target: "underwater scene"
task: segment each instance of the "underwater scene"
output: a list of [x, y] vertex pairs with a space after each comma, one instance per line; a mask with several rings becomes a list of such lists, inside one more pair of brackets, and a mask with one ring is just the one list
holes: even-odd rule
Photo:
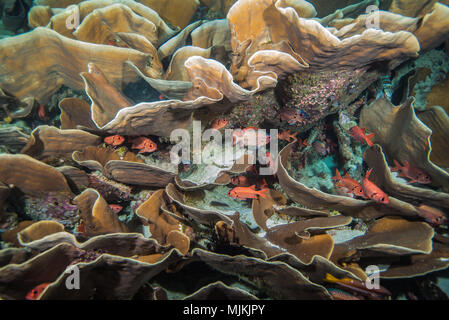
[[51, 0], [4, 0], [0, 1], [0, 300], [448, 300], [449, 292], [449, 0]]

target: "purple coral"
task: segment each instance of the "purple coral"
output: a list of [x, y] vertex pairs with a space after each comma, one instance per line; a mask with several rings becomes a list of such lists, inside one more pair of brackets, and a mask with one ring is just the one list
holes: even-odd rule
[[72, 261], [70, 265], [74, 265], [80, 263], [88, 263], [94, 261], [104, 253], [105, 253], [103, 250], [99, 249], [87, 250], [79, 249], [79, 251], [76, 258]]
[[113, 202], [118, 200], [121, 201], [129, 201], [132, 189], [128, 186], [114, 181], [109, 179], [98, 173], [92, 173], [88, 174], [89, 186], [87, 187], [96, 189], [104, 199], [108, 202]]
[[54, 193], [49, 193], [44, 197], [25, 196], [25, 211], [34, 221], [47, 220], [51, 220], [59, 222], [68, 228], [72, 230], [79, 219], [77, 206], [71, 203], [71, 199], [66, 195]]

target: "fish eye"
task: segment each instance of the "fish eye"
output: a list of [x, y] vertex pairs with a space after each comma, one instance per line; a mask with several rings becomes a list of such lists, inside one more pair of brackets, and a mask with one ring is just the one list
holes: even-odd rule
[[385, 198], [383, 197], [382, 196], [381, 201], [385, 201]]

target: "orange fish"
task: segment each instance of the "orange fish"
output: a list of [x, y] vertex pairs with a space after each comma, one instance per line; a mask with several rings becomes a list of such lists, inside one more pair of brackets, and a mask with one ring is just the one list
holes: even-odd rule
[[119, 213], [123, 208], [122, 206], [115, 204], [109, 204], [109, 206], [113, 211], [115, 213]]
[[104, 138], [104, 141], [107, 145], [118, 146], [124, 143], [125, 139], [123, 136], [119, 135], [113, 135]]
[[346, 193], [349, 194], [367, 199], [367, 198], [363, 189], [359, 182], [354, 179], [351, 178], [347, 172], [344, 177], [341, 176], [338, 170], [336, 170], [336, 176], [332, 177], [332, 178], [335, 182], [334, 181], [334, 186], [345, 189]]
[[375, 288], [371, 289], [367, 288], [366, 284], [365, 282], [349, 278], [343, 278], [339, 279], [335, 277], [328, 273], [326, 273], [324, 281], [330, 283], [339, 285], [346, 289], [348, 289], [373, 298], [380, 298], [379, 295], [384, 296], [391, 296], [391, 292], [387, 289], [383, 287], [379, 286], [379, 288]]
[[45, 107], [42, 103], [41, 105], [40, 103], [38, 111], [38, 115], [41, 120], [46, 120], [47, 118], [45, 111]]
[[251, 184], [246, 176], [240, 175], [242, 176], [239, 176], [231, 178], [231, 183], [236, 186], [243, 187], [247, 187], [251, 186]]
[[87, 236], [86, 231], [86, 226], [84, 220], [81, 220], [77, 227], [76, 226], [76, 231], [82, 234], [83, 235]]
[[155, 143], [150, 139], [146, 137], [138, 137], [132, 140], [132, 142], [133, 144], [131, 148], [134, 149], [138, 149], [140, 150], [139, 153], [153, 152], [157, 150], [157, 144]]
[[165, 100], [165, 97], [161, 94], [160, 93], [159, 100]]
[[408, 161], [403, 161], [404, 165], [405, 166], [401, 166], [395, 159], [394, 161], [395, 167], [390, 168], [392, 172], [394, 172], [398, 171], [399, 172], [398, 176], [400, 177], [404, 177], [412, 180], [408, 181], [408, 183], [414, 183], [427, 184], [431, 183], [431, 177], [423, 170], [419, 168], [413, 167], [410, 165]]
[[213, 129], [219, 130], [225, 127], [229, 122], [227, 119], [217, 119], [213, 121], [211, 127]]
[[365, 133], [365, 129], [357, 126], [355, 126], [350, 129], [350, 133], [353, 138], [361, 142], [362, 143], [367, 143], [369, 147], [372, 147], [373, 146], [373, 142], [371, 141], [375, 134], [374, 133], [367, 135]]
[[419, 215], [425, 219], [428, 223], [435, 227], [443, 224], [447, 224], [448, 223], [448, 219], [446, 215], [440, 210], [436, 208], [426, 205], [422, 204], [420, 205], [415, 208], [419, 211]]
[[228, 195], [232, 198], [243, 200], [250, 199], [256, 199], [258, 194], [259, 195], [263, 198], [267, 198], [266, 197], [265, 193], [269, 191], [269, 189], [265, 189], [258, 191], [255, 190], [256, 185], [253, 185], [249, 187], [236, 187], [228, 192]]
[[25, 298], [27, 300], [35, 300], [39, 299], [39, 298], [42, 293], [51, 283], [43, 283], [39, 285], [38, 285], [28, 292]]
[[288, 129], [288, 131], [282, 131], [279, 133], [278, 134], [278, 139], [288, 141], [286, 142], [291, 142], [289, 143], [299, 140], [295, 137], [297, 136], [299, 132], [296, 132], [292, 134], [291, 133]]
[[372, 169], [371, 169], [366, 172], [366, 175], [362, 182], [362, 186], [366, 196], [370, 199], [374, 200], [380, 203], [387, 204], [389, 203], [389, 199], [388, 195], [384, 192], [372, 182], [368, 179], [372, 171]]

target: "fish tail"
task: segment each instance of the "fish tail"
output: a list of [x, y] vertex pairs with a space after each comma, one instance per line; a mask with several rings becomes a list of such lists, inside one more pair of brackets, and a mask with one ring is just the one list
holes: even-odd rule
[[375, 134], [373, 133], [366, 136], [366, 141], [369, 147], [372, 147], [373, 145], [372, 138], [373, 138]]
[[269, 189], [264, 189], [259, 191], [258, 190], [258, 194], [263, 198], [266, 199], [267, 197], [266, 193], [269, 192]]
[[406, 168], [410, 168], [410, 163], [409, 162], [405, 160], [406, 161], [403, 161], [405, 169]]
[[365, 178], [368, 179], [369, 179], [369, 177], [373, 169], [372, 168], [370, 169], [366, 172], [366, 174]]
[[335, 277], [332, 275], [328, 273], [326, 273], [324, 281], [325, 280], [327, 282], [332, 283], [336, 283], [340, 281], [340, 280]]

